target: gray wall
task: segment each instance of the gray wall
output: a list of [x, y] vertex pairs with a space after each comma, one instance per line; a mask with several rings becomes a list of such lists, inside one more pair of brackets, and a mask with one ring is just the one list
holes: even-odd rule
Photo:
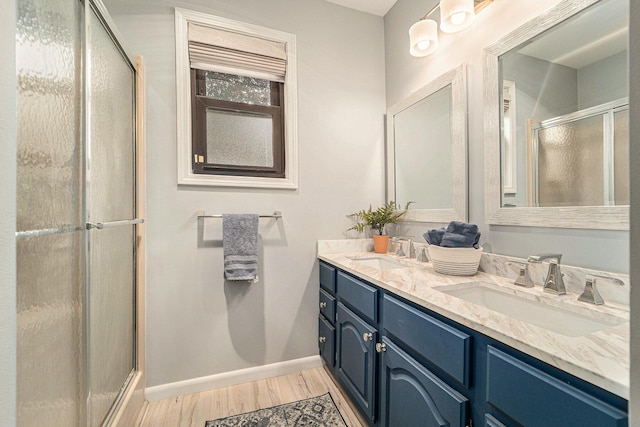
[[628, 96], [628, 74], [627, 69], [628, 63], [626, 51], [610, 56], [588, 66], [586, 66], [578, 70], [578, 100], [579, 108], [582, 109], [594, 106]]
[[16, 226], [16, 108], [15, 47], [16, 3], [12, 0], [3, 3], [3, 10], [0, 16], [0, 50], [2, 57], [0, 64], [0, 132], [0, 203], [0, 425], [6, 426], [16, 425], [16, 255], [15, 236]]
[[[316, 0], [134, 0], [109, 0], [105, 2], [131, 51], [144, 55], [146, 68], [147, 190], [147, 387], [309, 356], [317, 355], [317, 283], [316, 240], [345, 237], [342, 232], [352, 224], [345, 215], [384, 201], [384, 47], [382, 18]], [[176, 115], [173, 5], [297, 34], [300, 189], [294, 191], [180, 187], [176, 183]], [[195, 214], [200, 208], [214, 214], [241, 212], [269, 213], [281, 209], [284, 218], [279, 221], [260, 220], [260, 283], [248, 286], [224, 284], [220, 220], [205, 220], [203, 230], [198, 229]]]
[[[421, 58], [410, 57], [408, 46], [408, 28], [436, 4], [436, 0], [399, 0], [385, 17], [386, 87], [387, 106], [392, 105], [443, 73], [462, 63], [469, 64], [468, 88], [469, 102], [468, 124], [469, 146], [469, 221], [479, 225], [483, 235], [481, 241], [486, 251], [522, 257], [532, 254], [556, 251], [564, 254], [562, 263], [618, 272], [629, 272], [629, 240], [627, 232], [617, 232], [543, 228], [492, 226], [485, 224], [484, 197], [482, 56], [485, 47], [495, 42], [530, 19], [557, 4], [560, 0], [546, 0], [534, 1], [518, 0], [494, 2], [478, 15], [473, 26], [461, 33], [441, 35], [439, 50], [432, 56]], [[421, 235], [430, 225], [416, 224], [404, 227], [403, 233], [412, 234], [422, 241]]]

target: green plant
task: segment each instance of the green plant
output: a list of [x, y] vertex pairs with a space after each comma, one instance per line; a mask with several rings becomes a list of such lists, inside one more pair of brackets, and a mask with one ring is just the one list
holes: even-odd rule
[[373, 230], [377, 230], [379, 235], [383, 235], [385, 225], [392, 223], [396, 223], [400, 218], [406, 214], [412, 202], [408, 202], [402, 210], [396, 210], [396, 205], [394, 201], [389, 201], [388, 203], [374, 210], [370, 206], [368, 210], [363, 210], [349, 215], [347, 215], [356, 219], [357, 223], [345, 231], [356, 230], [361, 233], [368, 227]]

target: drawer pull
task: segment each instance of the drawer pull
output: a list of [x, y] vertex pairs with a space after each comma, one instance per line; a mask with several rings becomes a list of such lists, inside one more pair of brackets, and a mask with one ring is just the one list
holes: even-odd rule
[[322, 336], [319, 337], [319, 342], [321, 343], [325, 343], [326, 341], [326, 337]]
[[325, 302], [320, 302], [319, 306], [321, 310], [322, 309], [327, 307], [327, 303]]
[[371, 333], [363, 333], [362, 337], [364, 341], [365, 342], [374, 340], [373, 339], [373, 334]]
[[384, 343], [377, 343], [376, 346], [376, 351], [379, 353], [386, 352], [386, 344]]

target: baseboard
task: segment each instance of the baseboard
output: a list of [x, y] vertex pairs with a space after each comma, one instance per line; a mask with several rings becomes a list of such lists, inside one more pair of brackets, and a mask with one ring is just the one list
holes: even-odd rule
[[217, 388], [224, 387], [297, 372], [309, 369], [317, 368], [322, 366], [322, 361], [321, 356], [317, 355], [298, 359], [223, 373], [209, 376], [155, 386], [145, 388], [145, 395], [147, 401], [156, 401], [182, 395], [200, 392]]

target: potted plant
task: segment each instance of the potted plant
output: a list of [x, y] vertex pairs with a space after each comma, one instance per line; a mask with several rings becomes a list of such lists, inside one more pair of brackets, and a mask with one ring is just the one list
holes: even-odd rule
[[356, 230], [362, 233], [367, 227], [378, 232], [373, 236], [374, 244], [374, 251], [377, 253], [386, 253], [388, 248], [389, 236], [384, 234], [384, 229], [387, 224], [395, 223], [403, 216], [407, 213], [409, 207], [412, 202], [408, 202], [403, 210], [396, 210], [396, 205], [393, 200], [373, 211], [371, 205], [368, 210], [364, 210], [348, 215], [356, 219], [357, 223], [345, 231]]

